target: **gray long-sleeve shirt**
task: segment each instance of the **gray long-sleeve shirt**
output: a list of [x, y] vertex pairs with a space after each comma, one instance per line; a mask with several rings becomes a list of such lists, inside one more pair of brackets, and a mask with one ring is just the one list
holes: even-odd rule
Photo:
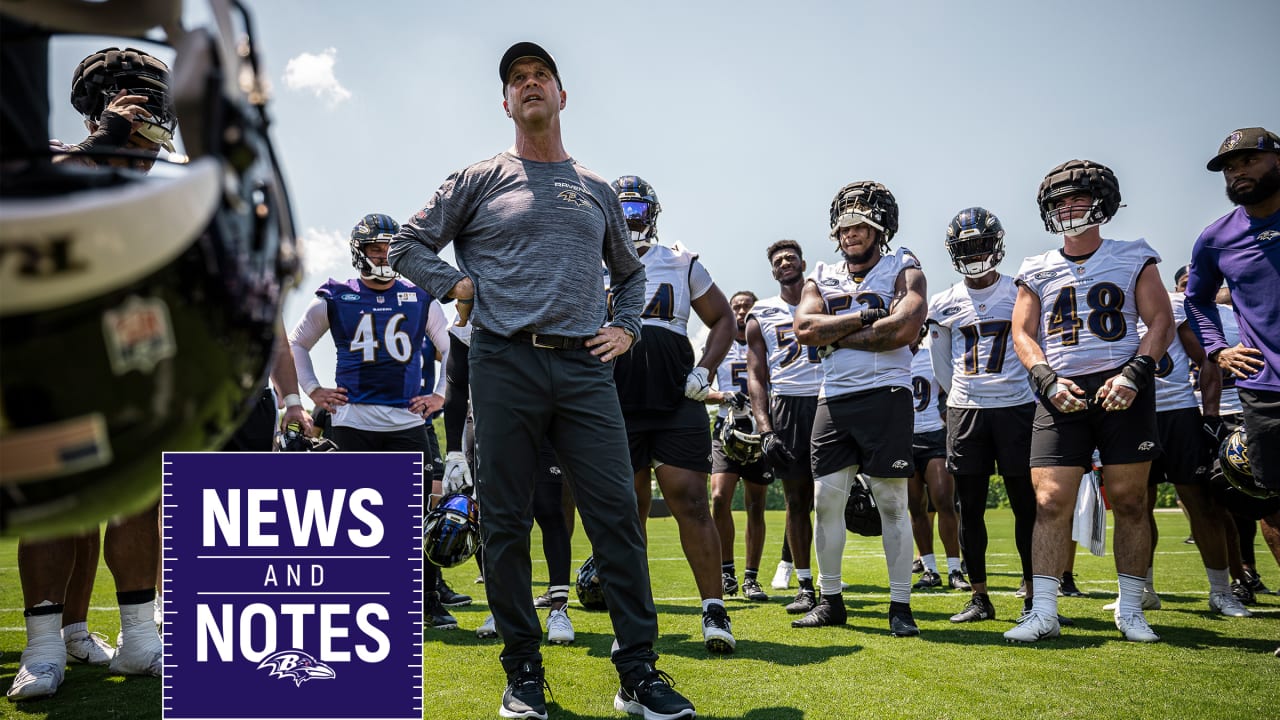
[[[452, 287], [466, 275], [475, 283], [475, 306], [471, 318], [476, 327], [505, 337], [523, 331], [578, 337], [592, 337], [606, 322], [606, 303], [601, 264], [602, 258], [612, 279], [613, 316], [609, 324], [628, 329], [639, 339], [646, 277], [627, 231], [621, 208], [613, 189], [602, 177], [571, 160], [552, 163], [529, 161], [505, 152], [450, 175], [424, 208], [403, 225], [391, 244], [390, 257], [395, 270], [445, 303]], [[453, 241], [458, 270], [443, 261], [437, 252]]]

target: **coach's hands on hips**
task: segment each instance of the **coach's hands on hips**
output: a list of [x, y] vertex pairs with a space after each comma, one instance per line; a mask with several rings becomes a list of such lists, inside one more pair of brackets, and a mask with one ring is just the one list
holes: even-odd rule
[[1241, 379], [1246, 379], [1262, 370], [1265, 364], [1260, 349], [1245, 346], [1241, 343], [1233, 347], [1226, 348], [1217, 353], [1216, 361], [1222, 371], [1230, 373], [1235, 377]]
[[319, 387], [309, 393], [309, 395], [317, 407], [322, 407], [332, 413], [340, 406], [347, 404], [348, 400], [346, 389], [341, 387], [331, 389], [329, 388]]
[[456, 283], [450, 291], [448, 297], [455, 299], [457, 315], [456, 326], [461, 327], [466, 325], [474, 308], [474, 285], [469, 277], [465, 277]]
[[623, 329], [616, 326], [604, 326], [597, 331], [596, 335], [586, 341], [586, 345], [590, 350], [591, 354], [599, 358], [603, 362], [608, 362], [626, 353], [630, 348], [633, 341], [632, 336]]
[[464, 454], [460, 451], [452, 451], [446, 454], [445, 463], [445, 469], [443, 479], [443, 490], [445, 494], [452, 494], [467, 491], [473, 484], [469, 467]]

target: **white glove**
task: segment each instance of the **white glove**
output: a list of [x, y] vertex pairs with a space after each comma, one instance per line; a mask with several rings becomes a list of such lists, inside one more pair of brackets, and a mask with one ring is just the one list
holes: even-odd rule
[[473, 485], [469, 467], [464, 454], [460, 451], [452, 451], [447, 454], [445, 461], [445, 468], [443, 480], [443, 489], [445, 494], [461, 493], [469, 489]]
[[705, 400], [710, 390], [709, 372], [706, 368], [696, 367], [687, 376], [684, 394], [688, 398], [700, 402]]

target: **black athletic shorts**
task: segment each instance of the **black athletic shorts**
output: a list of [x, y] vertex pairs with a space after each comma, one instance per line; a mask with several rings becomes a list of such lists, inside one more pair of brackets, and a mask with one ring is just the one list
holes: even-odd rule
[[712, 439], [712, 466], [711, 473], [716, 474], [735, 474], [743, 479], [756, 484], [765, 485], [771, 484], [774, 480], [774, 475], [766, 460], [762, 457], [755, 462], [747, 464], [743, 464], [727, 456], [724, 452], [720, 436], [724, 418], [717, 417], [713, 426]]
[[933, 458], [946, 458], [946, 429], [940, 429], [932, 431], [913, 434], [912, 451], [913, 462], [918, 470], [923, 473], [924, 469]]
[[1094, 397], [1108, 379], [1120, 373], [1120, 367], [1110, 370], [1069, 378], [1085, 392], [1087, 409], [1071, 413], [1061, 413], [1045, 399], [1037, 397], [1038, 405], [1033, 423], [1030, 467], [1058, 467], [1077, 466], [1087, 472], [1092, 466], [1093, 451], [1097, 448], [1103, 465], [1139, 463], [1154, 460], [1160, 453], [1159, 437], [1155, 416], [1154, 388], [1150, 385], [1139, 392], [1128, 409], [1106, 412]]
[[711, 473], [711, 442], [710, 425], [704, 404], [686, 399], [674, 412], [644, 412], [624, 413], [633, 473], [653, 467], [655, 462], [704, 473]]
[[770, 420], [773, 431], [795, 458], [795, 462], [784, 468], [773, 468], [775, 474], [783, 479], [784, 483], [790, 481], [813, 482], [810, 452], [814, 421], [818, 404], [818, 396], [814, 396], [773, 396], [770, 405]]
[[1280, 489], [1280, 392], [1238, 388], [1242, 407], [1250, 466], [1256, 483], [1273, 490]]
[[1148, 484], [1152, 486], [1165, 482], [1180, 485], [1201, 484], [1207, 482], [1210, 467], [1211, 455], [1203, 429], [1203, 422], [1199, 409], [1192, 407], [1156, 413], [1156, 417], [1160, 443], [1163, 450], [1161, 456], [1152, 461]]
[[1036, 411], [1036, 403], [1027, 403], [1022, 405], [994, 408], [947, 408], [947, 469], [955, 475], [977, 475], [988, 476], [998, 471], [1002, 476], [1030, 477], [1029, 463], [1031, 448], [1031, 430]]
[[858, 466], [861, 472], [874, 477], [910, 478], [916, 470], [912, 461], [912, 445], [914, 422], [914, 401], [910, 387], [892, 386], [845, 394], [819, 400], [811, 443], [811, 462], [815, 478], [852, 466]]

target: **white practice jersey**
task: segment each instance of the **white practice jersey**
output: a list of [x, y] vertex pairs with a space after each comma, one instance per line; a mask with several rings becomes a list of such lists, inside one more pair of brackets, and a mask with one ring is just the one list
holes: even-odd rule
[[1018, 291], [1012, 278], [1001, 274], [995, 284], [975, 291], [961, 281], [931, 298], [928, 311], [933, 351], [942, 356], [935, 358], [935, 368], [943, 361], [950, 364], [948, 396], [948, 406], [959, 408], [993, 408], [1019, 406], [1034, 401], [1034, 395], [1025, 369], [1014, 351], [1011, 333], [1013, 310]]
[[[735, 339], [726, 354], [724, 359], [717, 369], [715, 377], [716, 389], [722, 393], [742, 392], [744, 395], [748, 394], [747, 367], [747, 345], [745, 341], [740, 342]], [[719, 407], [717, 415], [722, 418], [728, 415], [728, 405], [722, 403]]]
[[[870, 308], [890, 308], [898, 275], [905, 268], [920, 268], [920, 263], [908, 249], [900, 247], [892, 254], [883, 256], [859, 282], [849, 272], [844, 261], [833, 264], [819, 262], [808, 279], [816, 284], [829, 315], [846, 315]], [[875, 352], [852, 349], [838, 349], [821, 361], [824, 373], [822, 396], [829, 397], [890, 386], [911, 387], [910, 365], [912, 355], [907, 346], [887, 351]]]
[[[709, 273], [697, 259], [697, 255], [689, 252], [677, 244], [673, 246], [655, 245], [649, 248], [640, 259], [644, 266], [646, 277], [646, 300], [641, 316], [643, 325], [661, 327], [686, 337], [691, 309], [691, 302], [705, 294], [714, 284]], [[606, 270], [604, 277], [605, 286], [609, 288], [610, 280]]]
[[[1187, 320], [1183, 302], [1184, 296], [1180, 293], [1170, 293], [1175, 329], [1173, 339], [1167, 351], [1158, 359], [1154, 379], [1156, 411], [1161, 412], [1198, 407], [1199, 402], [1192, 384], [1190, 361], [1177, 331]], [[1146, 335], [1147, 327], [1140, 319], [1138, 325], [1140, 335]]]
[[794, 317], [796, 306], [789, 304], [778, 295], [759, 301], [753, 306], [749, 317], [754, 317], [759, 325], [768, 353], [767, 358], [771, 395], [793, 397], [813, 397], [819, 395], [823, 380], [823, 370], [818, 357], [816, 348], [800, 345], [796, 338], [794, 330]]
[[[1226, 372], [1222, 372], [1222, 387], [1219, 412], [1220, 416], [1234, 415], [1242, 412], [1235, 376]], [[1230, 348], [1240, 343], [1238, 322], [1235, 316], [1233, 307], [1219, 304], [1218, 309], [1222, 324], [1225, 341]], [[1197, 404], [1201, 401], [1198, 376], [1199, 368], [1192, 363], [1192, 380]]]
[[1137, 325], [1138, 315], [1134, 293], [1139, 273], [1151, 262], [1160, 262], [1159, 254], [1144, 240], [1124, 241], [1104, 239], [1098, 249], [1085, 261], [1078, 263], [1066, 259], [1059, 248], [1025, 259], [1017, 275], [1017, 281], [1039, 297], [1041, 305], [1039, 341], [1050, 367], [1063, 377], [1074, 377], [1118, 368], [1135, 355], [1140, 341]]
[[911, 365], [912, 384], [914, 400], [914, 433], [919, 434], [943, 429], [945, 425], [939, 413], [938, 398], [938, 387], [935, 381], [929, 347], [921, 346], [912, 358]]

